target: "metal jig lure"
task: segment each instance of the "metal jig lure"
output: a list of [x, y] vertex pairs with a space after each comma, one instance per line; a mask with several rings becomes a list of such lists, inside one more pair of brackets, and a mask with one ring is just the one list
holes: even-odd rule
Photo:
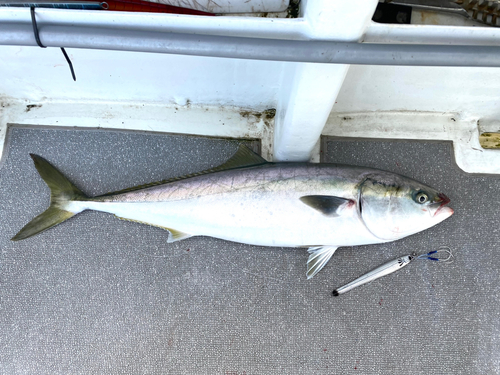
[[[333, 296], [338, 296], [355, 288], [392, 273], [401, 269], [412, 262], [413, 260], [420, 259], [426, 259], [434, 261], [445, 262], [449, 263], [453, 261], [453, 255], [450, 249], [446, 246], [442, 246], [437, 250], [432, 251], [425, 254], [418, 255], [414, 254], [404, 256], [393, 260], [378, 267], [362, 276], [343, 286], [337, 289], [332, 292]], [[443, 259], [439, 257], [439, 253], [445, 253], [449, 255]]]

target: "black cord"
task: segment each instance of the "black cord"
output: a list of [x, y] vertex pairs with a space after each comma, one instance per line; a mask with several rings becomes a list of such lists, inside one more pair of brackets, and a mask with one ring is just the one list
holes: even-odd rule
[[[41, 42], [39, 34], [38, 27], [36, 22], [35, 11], [35, 7], [31, 5], [30, 10], [33, 28], [35, 39], [39, 47], [43, 48], [47, 48]], [[64, 48], [62, 47], [61, 46], [61, 50], [65, 58], [69, 65], [70, 70], [74, 81], [76, 81], [76, 77], [72, 63]]]
[[64, 48], [62, 47], [61, 46], [61, 50], [69, 65], [70, 70], [74, 81], [76, 81], [76, 77], [71, 60], [69, 58]]
[[35, 12], [35, 7], [33, 6], [30, 7], [31, 14], [32, 24], [35, 38], [37, 43], [39, 47], [43, 48], [47, 48], [41, 42], [39, 35], [38, 28], [36, 21]]

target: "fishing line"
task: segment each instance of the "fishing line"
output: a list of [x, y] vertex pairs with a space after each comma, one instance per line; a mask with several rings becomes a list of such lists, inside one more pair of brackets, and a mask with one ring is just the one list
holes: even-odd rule
[[420, 255], [416, 255], [415, 253], [398, 258], [384, 264], [347, 284], [337, 289], [332, 292], [333, 296], [338, 296], [360, 286], [397, 271], [409, 264], [415, 260], [429, 260], [444, 263], [450, 263], [454, 261], [454, 257], [450, 248], [446, 246], [441, 246], [436, 250]]

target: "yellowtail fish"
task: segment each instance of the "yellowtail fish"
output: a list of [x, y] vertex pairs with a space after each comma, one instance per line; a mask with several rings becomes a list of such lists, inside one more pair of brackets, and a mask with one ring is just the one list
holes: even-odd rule
[[454, 210], [446, 206], [450, 201], [445, 195], [415, 180], [382, 170], [347, 165], [300, 163], [270, 163], [244, 146], [240, 146], [236, 154], [221, 166], [203, 172], [119, 191], [95, 197], [87, 197], [60, 172], [41, 156], [31, 155], [39, 174], [51, 190], [51, 202], [49, 208], [26, 225], [12, 240], [22, 240], [54, 226], [85, 210], [95, 210], [111, 213], [120, 218], [163, 228], [170, 232], [168, 243], [199, 235], [208, 236], [252, 245], [308, 248], [310, 254], [307, 264], [307, 277], [311, 278], [324, 267], [338, 247], [372, 244], [394, 241], [434, 226], [452, 215]]

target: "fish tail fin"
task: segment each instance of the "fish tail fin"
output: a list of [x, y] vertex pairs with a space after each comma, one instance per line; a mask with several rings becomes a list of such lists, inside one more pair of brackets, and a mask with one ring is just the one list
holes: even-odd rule
[[41, 177], [51, 190], [51, 194], [50, 205], [48, 209], [33, 219], [18, 232], [11, 240], [16, 241], [22, 240], [32, 236], [52, 227], [70, 218], [85, 209], [83, 205], [76, 207], [70, 207], [69, 203], [73, 201], [85, 200], [87, 197], [76, 187], [59, 171], [47, 161], [43, 158], [34, 154], [30, 154], [34, 162], [35, 166]]

